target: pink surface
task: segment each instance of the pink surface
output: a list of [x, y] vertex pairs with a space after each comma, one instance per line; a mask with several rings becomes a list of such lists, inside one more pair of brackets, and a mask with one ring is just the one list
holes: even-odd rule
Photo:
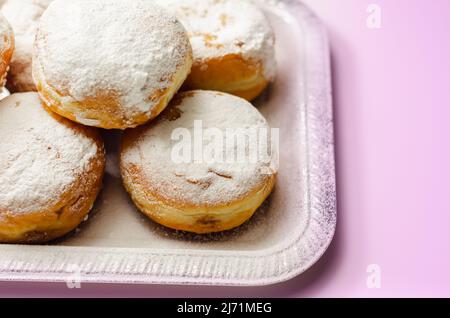
[[[319, 263], [303, 275], [284, 284], [259, 288], [236, 288], [94, 285], [82, 284], [80, 289], [68, 289], [65, 284], [0, 283], [0, 296], [121, 296], [220, 297], [231, 296], [302, 297], [367, 296], [371, 297], [394, 296], [450, 296], [450, 263], [449, 232], [450, 215], [449, 190], [450, 170], [447, 165], [450, 161], [450, 126], [448, 122], [450, 102], [450, 45], [448, 13], [450, 9], [450, 1], [446, 0], [339, 0], [306, 0], [329, 28], [333, 59], [338, 185], [338, 230], [333, 244]], [[380, 29], [370, 29], [366, 26], [367, 8], [371, 2], [380, 5], [382, 22]], [[381, 288], [368, 288], [366, 268], [371, 264], [379, 265], [381, 272]]]

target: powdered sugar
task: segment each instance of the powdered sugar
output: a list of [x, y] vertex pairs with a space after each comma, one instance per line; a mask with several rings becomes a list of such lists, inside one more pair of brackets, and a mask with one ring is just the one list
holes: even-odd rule
[[54, 88], [70, 96], [76, 101], [83, 101], [87, 98], [105, 94], [112, 95], [120, 100], [122, 106], [128, 109], [130, 113], [139, 112], [150, 112], [159, 100], [152, 100], [152, 96], [158, 92], [167, 89], [172, 83], [172, 77], [185, 62], [190, 51], [190, 46], [184, 29], [180, 23], [161, 9], [144, 0], [127, 1], [123, 0], [77, 0], [71, 1], [57, 0], [52, 3], [42, 17], [36, 41], [35, 52], [47, 80]]
[[[174, 147], [173, 134], [178, 128], [187, 129], [194, 137], [196, 121], [201, 121], [203, 130], [214, 128], [223, 131], [230, 129], [269, 129], [268, 124], [259, 112], [249, 103], [242, 99], [230, 95], [207, 91], [194, 91], [185, 93], [177, 97], [174, 104], [167, 109], [155, 123], [148, 127], [135, 144], [126, 150], [122, 157], [122, 162], [125, 166], [134, 165], [141, 167], [147, 179], [152, 191], [165, 198], [198, 205], [226, 204], [230, 201], [241, 199], [259, 187], [268, 177], [267, 170], [270, 166], [271, 162], [243, 160], [225, 161], [215, 160], [211, 161], [195, 160], [195, 157], [202, 158], [194, 144], [192, 148], [194, 158], [186, 162], [178, 162], [173, 155]], [[218, 147], [225, 153], [235, 153], [237, 143], [231, 143], [227, 141]], [[200, 141], [204, 147], [215, 148], [219, 140], [215, 138], [208, 138], [204, 136]], [[247, 147], [254, 148], [257, 144], [247, 144]]]
[[0, 34], [5, 35], [7, 35], [7, 37], [2, 36], [1, 38], [0, 36], [0, 45], [2, 45], [0, 48], [2, 51], [5, 46], [6, 42], [9, 42], [9, 38], [12, 34], [10, 25], [9, 25], [7, 20], [2, 16], [0, 16]]
[[160, 5], [177, 16], [188, 31], [193, 50], [195, 60], [201, 60], [223, 56], [230, 54], [238, 54], [263, 65], [266, 78], [271, 79], [275, 76], [276, 66], [274, 48], [274, 34], [266, 17], [257, 5], [247, 0], [154, 0]]
[[43, 109], [36, 93], [23, 93], [21, 94], [13, 94], [0, 102], [0, 134], [2, 138], [0, 145], [0, 213], [25, 213], [42, 211], [58, 201], [59, 197], [74, 181], [77, 175], [85, 171], [97, 152], [97, 146], [95, 141], [79, 133], [77, 134], [70, 128], [60, 123]]
[[[274, 127], [281, 127], [282, 155], [277, 187], [265, 206], [245, 225], [233, 231], [209, 236], [191, 236], [155, 225], [137, 211], [122, 186], [116, 170], [113, 175], [106, 173], [105, 188], [89, 221], [84, 225], [79, 233], [59, 242], [58, 246], [0, 246], [0, 272], [10, 280], [65, 281], [72, 264], [79, 264], [84, 279], [94, 283], [109, 282], [133, 284], [156, 284], [225, 285], [252, 286], [279, 283], [300, 274], [317, 261], [329, 244], [336, 224], [335, 183], [330, 99], [329, 54], [323, 28], [309, 10], [299, 1], [285, 0], [281, 6], [272, 6], [273, 0], [261, 0], [263, 4], [270, 2], [266, 7], [277, 35], [278, 47], [279, 78], [268, 94], [258, 99], [258, 108]], [[109, 145], [109, 155], [114, 159], [117, 154], [116, 148], [119, 132], [113, 131], [104, 134]], [[333, 253], [324, 263], [335, 261]], [[332, 264], [325, 264], [325, 270], [330, 269]], [[300, 51], [305, 58], [297, 59]]]
[[53, 0], [7, 0], [2, 7], [2, 12], [7, 19], [10, 23], [13, 29], [16, 36], [28, 36], [34, 38], [37, 30], [39, 20], [44, 11]]
[[10, 23], [14, 31], [15, 37], [15, 50], [10, 64], [11, 68], [8, 78], [8, 87], [18, 91], [32, 91], [36, 90], [33, 80], [31, 68], [32, 60], [32, 48], [40, 17], [48, 6], [52, 0], [7, 0], [4, 4], [1, 11]]

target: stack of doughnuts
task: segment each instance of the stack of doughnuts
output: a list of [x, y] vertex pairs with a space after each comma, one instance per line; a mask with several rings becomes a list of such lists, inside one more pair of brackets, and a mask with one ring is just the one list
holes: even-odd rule
[[[6, 17], [0, 16], [0, 80], [13, 94], [0, 102], [0, 243], [39, 243], [51, 241], [72, 231], [87, 217], [101, 188], [106, 156], [103, 141], [98, 129], [124, 129], [120, 154], [120, 167], [125, 188], [140, 211], [154, 221], [173, 229], [201, 233], [219, 232], [237, 227], [249, 219], [271, 192], [275, 183], [276, 173], [271, 160], [223, 161], [216, 159], [235, 152], [239, 146], [224, 137], [193, 141], [197, 146], [213, 148], [216, 160], [198, 160], [199, 150], [194, 146], [192, 159], [174, 160], [174, 133], [180, 131], [195, 134], [199, 124], [218, 133], [231, 129], [270, 131], [269, 124], [249, 101], [258, 96], [275, 77], [276, 70], [273, 32], [267, 19], [259, 7], [249, 1], [231, 0], [69, 0], [6, 0], [0, 10]], [[250, 142], [245, 149], [257, 148]]]

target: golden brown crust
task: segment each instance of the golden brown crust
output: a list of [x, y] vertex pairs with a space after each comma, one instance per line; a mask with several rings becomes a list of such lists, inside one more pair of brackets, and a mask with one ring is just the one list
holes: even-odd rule
[[187, 57], [185, 64], [180, 66], [177, 73], [172, 78], [172, 86], [163, 91], [155, 92], [148, 100], [158, 101], [150, 113], [136, 113], [131, 116], [125, 111], [125, 107], [121, 104], [118, 97], [112, 92], [100, 92], [94, 97], [88, 98], [82, 101], [72, 101], [69, 96], [54, 88], [43, 76], [44, 72], [38, 69], [41, 67], [37, 61], [33, 60], [33, 76], [38, 91], [47, 108], [68, 119], [86, 125], [107, 129], [122, 129], [132, 128], [146, 123], [159, 115], [168, 104], [171, 99], [181, 86], [189, 71], [192, 63], [192, 52]]
[[152, 220], [169, 228], [202, 234], [225, 231], [239, 226], [246, 222], [253, 215], [256, 210], [272, 192], [276, 179], [276, 175], [270, 175], [250, 193], [245, 197], [239, 200], [231, 201], [227, 204], [215, 205], [206, 203], [201, 206], [197, 206], [180, 201], [168, 200], [151, 191], [151, 187], [148, 186], [145, 175], [139, 167], [132, 165], [125, 165], [121, 159], [121, 171], [125, 188], [140, 211]]
[[103, 141], [98, 131], [94, 128], [87, 127], [76, 124], [49, 111], [51, 116], [57, 119], [60, 123], [69, 127], [77, 133], [88, 137], [95, 141], [97, 148], [97, 152], [84, 172], [76, 176], [76, 179], [59, 198], [58, 202], [52, 206], [42, 207], [42, 210], [29, 213], [12, 213], [15, 211], [0, 211], [0, 243], [42, 243], [47, 242], [62, 236], [75, 229], [83, 220], [91, 209], [98, 194], [101, 188], [103, 175], [105, 166], [105, 153]]
[[246, 59], [242, 55], [234, 54], [230, 54], [222, 57], [205, 59], [197, 59], [193, 64], [191, 72], [182, 88], [188, 90], [195, 89], [214, 90], [229, 93], [244, 98], [248, 100], [252, 100], [258, 96], [266, 88], [270, 81], [265, 78], [262, 64]]
[[0, 47], [0, 84], [2, 87], [5, 83], [6, 78], [9, 67], [10, 62], [14, 51], [14, 37], [13, 32], [9, 24], [6, 19], [0, 13], [0, 22], [5, 28], [0, 35], [2, 44]]

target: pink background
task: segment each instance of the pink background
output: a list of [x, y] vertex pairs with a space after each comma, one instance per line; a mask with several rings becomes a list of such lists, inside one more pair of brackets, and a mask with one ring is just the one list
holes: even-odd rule
[[[450, 296], [450, 193], [449, 189], [450, 137], [449, 111], [450, 105], [450, 24], [449, 20], [450, 0], [306, 0], [328, 27], [332, 49], [334, 80], [338, 193], [338, 228], [334, 242], [324, 257], [310, 270], [301, 276], [283, 284], [259, 288], [226, 288], [163, 286], [82, 285], [82, 289], [69, 289], [63, 284], [0, 283], [0, 296], [102, 296], [217, 297], [234, 296], [291, 297], [340, 297], [425, 296]], [[382, 9], [382, 29], [369, 29], [366, 25], [368, 3], [377, 3]], [[378, 264], [381, 269], [381, 289], [369, 289], [366, 284], [368, 264]]]

